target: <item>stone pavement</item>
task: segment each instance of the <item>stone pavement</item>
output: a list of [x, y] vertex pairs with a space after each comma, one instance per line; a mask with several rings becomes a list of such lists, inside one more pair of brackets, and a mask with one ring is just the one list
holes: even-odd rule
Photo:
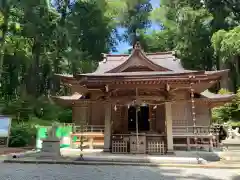
[[94, 164], [92, 163], [99, 164], [113, 164], [117, 165], [117, 164], [121, 165], [126, 164], [139, 165], [140, 163], [143, 164], [147, 164], [151, 166], [155, 165], [170, 164], [196, 164], [194, 165], [203, 164], [207, 164], [206, 160], [205, 160], [201, 158], [197, 159], [196, 157], [171, 156], [167, 156], [136, 154], [137, 155], [130, 154], [132, 155], [126, 154], [118, 154], [104, 153], [100, 150], [89, 151], [87, 150], [82, 153], [84, 154], [83, 159], [79, 159], [80, 151], [78, 150], [70, 149], [66, 148], [61, 150], [61, 153], [63, 157], [60, 159], [44, 159], [46, 160], [37, 158], [40, 155], [36, 154], [28, 154], [22, 157], [15, 159], [8, 158], [9, 160], [4, 162], [8, 162], [13, 163], [13, 162], [24, 163], [44, 163], [71, 164]]
[[[88, 161], [94, 160], [94, 161], [98, 160], [105, 161], [114, 161], [135, 162], [160, 162], [177, 163], [198, 164], [199, 162], [204, 163], [208, 162], [209, 161], [219, 161], [220, 159], [218, 154], [217, 153], [207, 152], [200, 152], [196, 153], [195, 151], [175, 151], [175, 155], [156, 155], [136, 154], [137, 155], [131, 154], [115, 154], [103, 152], [99, 149], [98, 149], [90, 151], [86, 150], [83, 152], [85, 161], [86, 160], [90, 160]], [[80, 153], [80, 149], [76, 149], [64, 148], [65, 149], [61, 149], [61, 154], [65, 157], [70, 157], [74, 159], [78, 158]]]
[[[107, 166], [105, 165], [124, 166], [138, 166], [161, 167], [198, 168], [233, 169], [240, 169], [240, 163], [234, 163], [230, 164], [223, 161], [216, 161], [210, 162], [200, 158], [200, 161], [197, 160], [194, 152], [177, 152], [174, 156], [140, 155], [118, 154], [104, 153], [100, 150], [96, 150], [92, 151], [85, 150], [83, 154], [84, 154], [83, 159], [75, 161], [79, 158], [80, 152], [79, 150], [75, 150], [63, 149], [62, 152], [63, 157], [60, 159], [41, 159], [37, 158], [39, 153], [34, 153], [30, 152], [24, 156], [20, 154], [18, 158], [12, 159], [12, 155], [5, 159], [4, 162], [9, 163], [13, 163], [36, 164], [47, 164], [82, 165], [96, 165], [101, 166], [99, 165]], [[204, 153], [200, 156], [205, 157], [213, 156], [208, 153]]]
[[239, 180], [240, 176], [236, 170], [202, 169], [175, 168], [157, 167], [123, 166], [95, 166], [67, 165], [63, 165], [35, 164], [6, 164], [0, 163], [0, 180], [65, 180]]

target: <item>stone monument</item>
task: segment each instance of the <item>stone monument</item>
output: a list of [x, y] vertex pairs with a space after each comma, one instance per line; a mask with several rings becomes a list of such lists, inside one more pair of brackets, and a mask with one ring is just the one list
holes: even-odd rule
[[224, 158], [226, 160], [236, 161], [240, 161], [240, 139], [239, 128], [233, 129], [231, 128], [233, 127], [229, 127], [227, 133], [228, 135], [226, 139], [222, 141], [223, 149], [222, 158]]
[[60, 148], [60, 140], [57, 136], [56, 138], [56, 130], [58, 126], [56, 123], [52, 124], [52, 125], [50, 129], [48, 129], [48, 134], [47, 138], [42, 140], [42, 147], [39, 158], [57, 159], [61, 157]]

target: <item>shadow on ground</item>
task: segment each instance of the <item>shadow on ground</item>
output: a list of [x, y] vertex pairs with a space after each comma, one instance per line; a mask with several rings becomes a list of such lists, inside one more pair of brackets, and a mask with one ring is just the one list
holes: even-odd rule
[[179, 157], [193, 157], [197, 158], [198, 157], [210, 162], [220, 161], [221, 160], [221, 156], [220, 158], [219, 153], [215, 152], [198, 151], [176, 151], [176, 156]]
[[94, 165], [71, 165], [49, 164], [4, 164], [0, 169], [0, 179], [19, 179], [20, 176], [22, 180], [23, 179], [43, 179], [48, 180], [53, 179], [61, 179], [68, 180], [77, 179], [81, 180], [85, 179], [98, 180], [102, 179], [109, 180], [115, 179], [122, 180], [135, 180], [133, 179], [144, 180], [148, 179], [151, 180], [239, 180], [240, 178], [237, 174], [234, 174], [232, 170], [224, 169], [209, 169], [187, 168], [177, 168], [138, 166], [122, 166], [106, 165], [102, 166]]
[[[235, 175], [237, 176], [233, 176], [231, 180], [240, 180], [240, 175]], [[240, 170], [239, 171], [240, 173]]]
[[[156, 170], [155, 168], [149, 168], [148, 171], [150, 171], [149, 174], [155, 173], [159, 175], [163, 180], [240, 180], [240, 176], [238, 175], [234, 175], [233, 177], [233, 174], [229, 172], [227, 172], [229, 170], [221, 170], [201, 169], [197, 169], [177, 168], [159, 168], [159, 171], [155, 172]], [[138, 171], [139, 173], [141, 170], [141, 166]], [[155, 177], [151, 179], [152, 180], [156, 178]], [[222, 172], [222, 171], [226, 171], [226, 172]]]

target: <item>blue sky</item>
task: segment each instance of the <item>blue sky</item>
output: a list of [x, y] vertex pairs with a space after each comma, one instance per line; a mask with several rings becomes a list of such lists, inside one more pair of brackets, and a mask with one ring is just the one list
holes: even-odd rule
[[[116, 48], [117, 48], [118, 53], [122, 53], [128, 50], [131, 46], [129, 46], [129, 44], [125, 42], [120, 42]], [[151, 1], [153, 8], [159, 7], [160, 1], [161, 0], [151, 0]], [[161, 28], [157, 25], [155, 24], [152, 24], [151, 27], [152, 30], [157, 29]], [[120, 34], [124, 32], [124, 29], [123, 28], [119, 28], [118, 30]]]

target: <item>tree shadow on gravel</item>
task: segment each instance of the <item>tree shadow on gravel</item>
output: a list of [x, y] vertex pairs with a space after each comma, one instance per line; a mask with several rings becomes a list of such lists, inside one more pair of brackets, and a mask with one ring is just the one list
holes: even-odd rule
[[[229, 179], [224, 178], [226, 177], [221, 177], [220, 175], [216, 175], [218, 171], [214, 172], [214, 169], [206, 169], [208, 170], [199, 169], [191, 168], [193, 169], [177, 168], [160, 168], [154, 167], [156, 168], [146, 167], [139, 167], [138, 170], [139, 173], [143, 169], [146, 171], [144, 172], [148, 174], [152, 177], [148, 179], [155, 180], [197, 180], [240, 180], [240, 176], [235, 176]], [[205, 173], [201, 173], [200, 171], [205, 171]], [[207, 170], [207, 174], [206, 172]], [[158, 179], [157, 178], [158, 175]]]
[[[235, 175], [237, 176], [233, 176], [231, 180], [240, 180], [240, 175]], [[240, 170], [239, 171], [240, 173]]]

